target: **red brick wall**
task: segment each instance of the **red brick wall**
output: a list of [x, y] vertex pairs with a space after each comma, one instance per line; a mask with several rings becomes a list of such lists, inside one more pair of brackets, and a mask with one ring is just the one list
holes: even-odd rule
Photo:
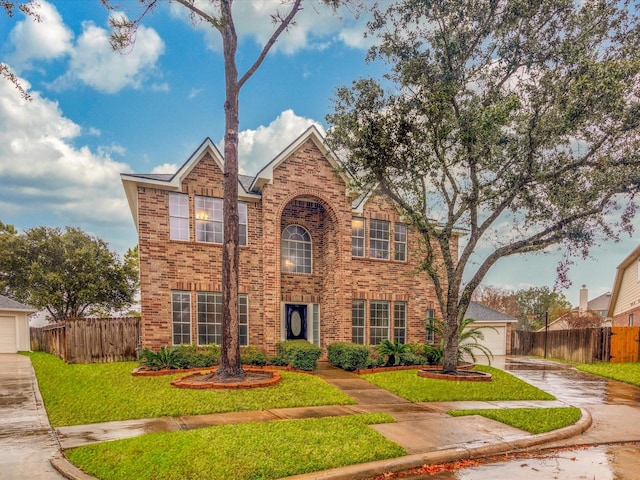
[[[351, 304], [353, 299], [397, 301], [407, 302], [407, 341], [424, 341], [426, 308], [438, 309], [432, 285], [425, 274], [414, 270], [421, 257], [419, 235], [408, 227], [408, 262], [400, 262], [351, 257], [351, 198], [347, 197], [346, 185], [313, 141], [309, 140], [273, 170], [273, 182], [263, 186], [261, 200], [248, 203], [249, 245], [240, 249], [240, 292], [249, 294], [249, 343], [263, 348], [269, 354], [275, 354], [275, 346], [282, 338], [281, 310], [283, 303], [319, 303], [321, 316], [321, 345], [351, 340]], [[194, 195], [222, 197], [222, 174], [213, 158], [207, 153], [183, 181], [182, 189], [190, 198], [190, 242], [169, 241], [168, 191], [146, 187], [139, 187], [139, 233], [142, 309], [142, 339], [144, 348], [156, 348], [172, 344], [171, 290], [192, 291], [192, 342], [197, 342], [196, 291], [220, 291], [221, 246], [195, 242]], [[302, 225], [311, 233], [313, 248], [313, 271], [312, 275], [281, 273], [280, 243], [282, 230], [289, 224]], [[367, 221], [367, 256], [369, 223], [372, 218], [391, 221], [390, 255], [393, 259], [393, 225], [401, 220], [390, 202], [375, 196], [366, 203], [362, 215]]]

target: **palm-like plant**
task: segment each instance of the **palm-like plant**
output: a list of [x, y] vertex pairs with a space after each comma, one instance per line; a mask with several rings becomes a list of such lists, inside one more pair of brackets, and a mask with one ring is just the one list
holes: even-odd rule
[[410, 351], [410, 346], [406, 344], [399, 343], [397, 339], [393, 342], [387, 339], [385, 339], [376, 347], [379, 354], [387, 357], [385, 365], [388, 366], [392, 365], [396, 366], [400, 364], [401, 360], [401, 355]]
[[[493, 356], [492, 351], [479, 341], [484, 340], [483, 329], [491, 329], [497, 332], [494, 327], [485, 325], [481, 326], [472, 326], [474, 320], [470, 318], [466, 318], [461, 323], [457, 350], [458, 360], [460, 360], [466, 355], [476, 362], [476, 353], [479, 352], [488, 358], [489, 363]], [[433, 333], [434, 337], [440, 337], [440, 349], [443, 349], [444, 320], [440, 319], [431, 318], [427, 320], [427, 331]]]

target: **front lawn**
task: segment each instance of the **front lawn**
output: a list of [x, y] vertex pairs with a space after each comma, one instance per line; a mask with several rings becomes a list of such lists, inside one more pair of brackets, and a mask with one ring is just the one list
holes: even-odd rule
[[406, 455], [406, 451], [368, 426], [372, 424], [394, 422], [393, 418], [386, 414], [365, 414], [342, 417], [217, 426], [188, 431], [149, 434], [139, 437], [81, 447], [65, 452], [70, 461], [86, 472], [102, 480], [191, 479], [227, 480], [274, 479], [309, 472]]
[[530, 400], [554, 400], [555, 397], [503, 371], [487, 366], [475, 366], [476, 370], [491, 373], [493, 377], [492, 382], [471, 382], [440, 380], [418, 377], [416, 370], [404, 370], [361, 375], [372, 383], [412, 402], [472, 401]]
[[640, 363], [635, 362], [633, 363], [605, 363], [583, 364], [576, 364], [576, 368], [581, 371], [620, 381], [638, 386], [640, 387]]
[[150, 377], [133, 377], [130, 372], [138, 365], [134, 362], [125, 362], [98, 364], [66, 364], [55, 356], [40, 352], [28, 353], [33, 364], [50, 422], [54, 426], [75, 425], [119, 420], [202, 414], [306, 406], [345, 404], [355, 404], [353, 399], [321, 379], [309, 374], [282, 372], [283, 381], [274, 387], [243, 390], [191, 390], [172, 387], [169, 382], [181, 375], [173, 375]]
[[480, 415], [485, 417], [526, 431], [535, 434], [543, 433], [565, 427], [576, 423], [581, 417], [581, 412], [579, 408], [571, 407], [559, 407], [557, 408], [520, 408], [498, 409], [482, 409], [456, 410], [448, 411], [447, 414], [454, 416]]

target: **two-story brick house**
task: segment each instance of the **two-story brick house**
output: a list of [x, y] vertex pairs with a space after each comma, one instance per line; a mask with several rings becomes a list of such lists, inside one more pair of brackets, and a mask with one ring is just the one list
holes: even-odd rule
[[[276, 343], [286, 339], [306, 339], [323, 347], [337, 341], [377, 344], [384, 338], [398, 339], [402, 342], [425, 341], [425, 319], [435, 314], [436, 304], [433, 286], [424, 273], [416, 273], [416, 267], [422, 257], [419, 237], [412, 227], [404, 223], [391, 203], [377, 194], [355, 199], [348, 193], [348, 178], [337, 172], [338, 161], [326, 147], [321, 134], [313, 126], [253, 177], [240, 176], [238, 197], [240, 217], [240, 280], [239, 313], [241, 345], [255, 345], [274, 355]], [[223, 159], [213, 143], [207, 138], [175, 174], [122, 174], [122, 180], [139, 236], [143, 347], [156, 349], [164, 345], [221, 343], [221, 278]]]

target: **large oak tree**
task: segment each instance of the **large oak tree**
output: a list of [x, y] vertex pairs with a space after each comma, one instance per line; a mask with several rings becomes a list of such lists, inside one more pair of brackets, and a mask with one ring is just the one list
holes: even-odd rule
[[[450, 0], [446, 1], [404, 0], [383, 10], [375, 9], [370, 31], [380, 39], [368, 58], [386, 60], [390, 67], [386, 80], [361, 79], [336, 91], [329, 135], [331, 145], [344, 153], [345, 167], [354, 177], [354, 186], [362, 190], [375, 188], [391, 198], [422, 235], [424, 250], [421, 267], [433, 282], [446, 327], [444, 333], [444, 371], [455, 372], [459, 328], [474, 290], [497, 261], [511, 255], [541, 252], [555, 245], [568, 254], [586, 254], [593, 244], [631, 230], [640, 178], [639, 139], [640, 111], [640, 34], [637, 15], [629, 2], [614, 0]], [[563, 280], [570, 257], [559, 266], [559, 278]], [[459, 250], [453, 249], [457, 235], [462, 235]]]

